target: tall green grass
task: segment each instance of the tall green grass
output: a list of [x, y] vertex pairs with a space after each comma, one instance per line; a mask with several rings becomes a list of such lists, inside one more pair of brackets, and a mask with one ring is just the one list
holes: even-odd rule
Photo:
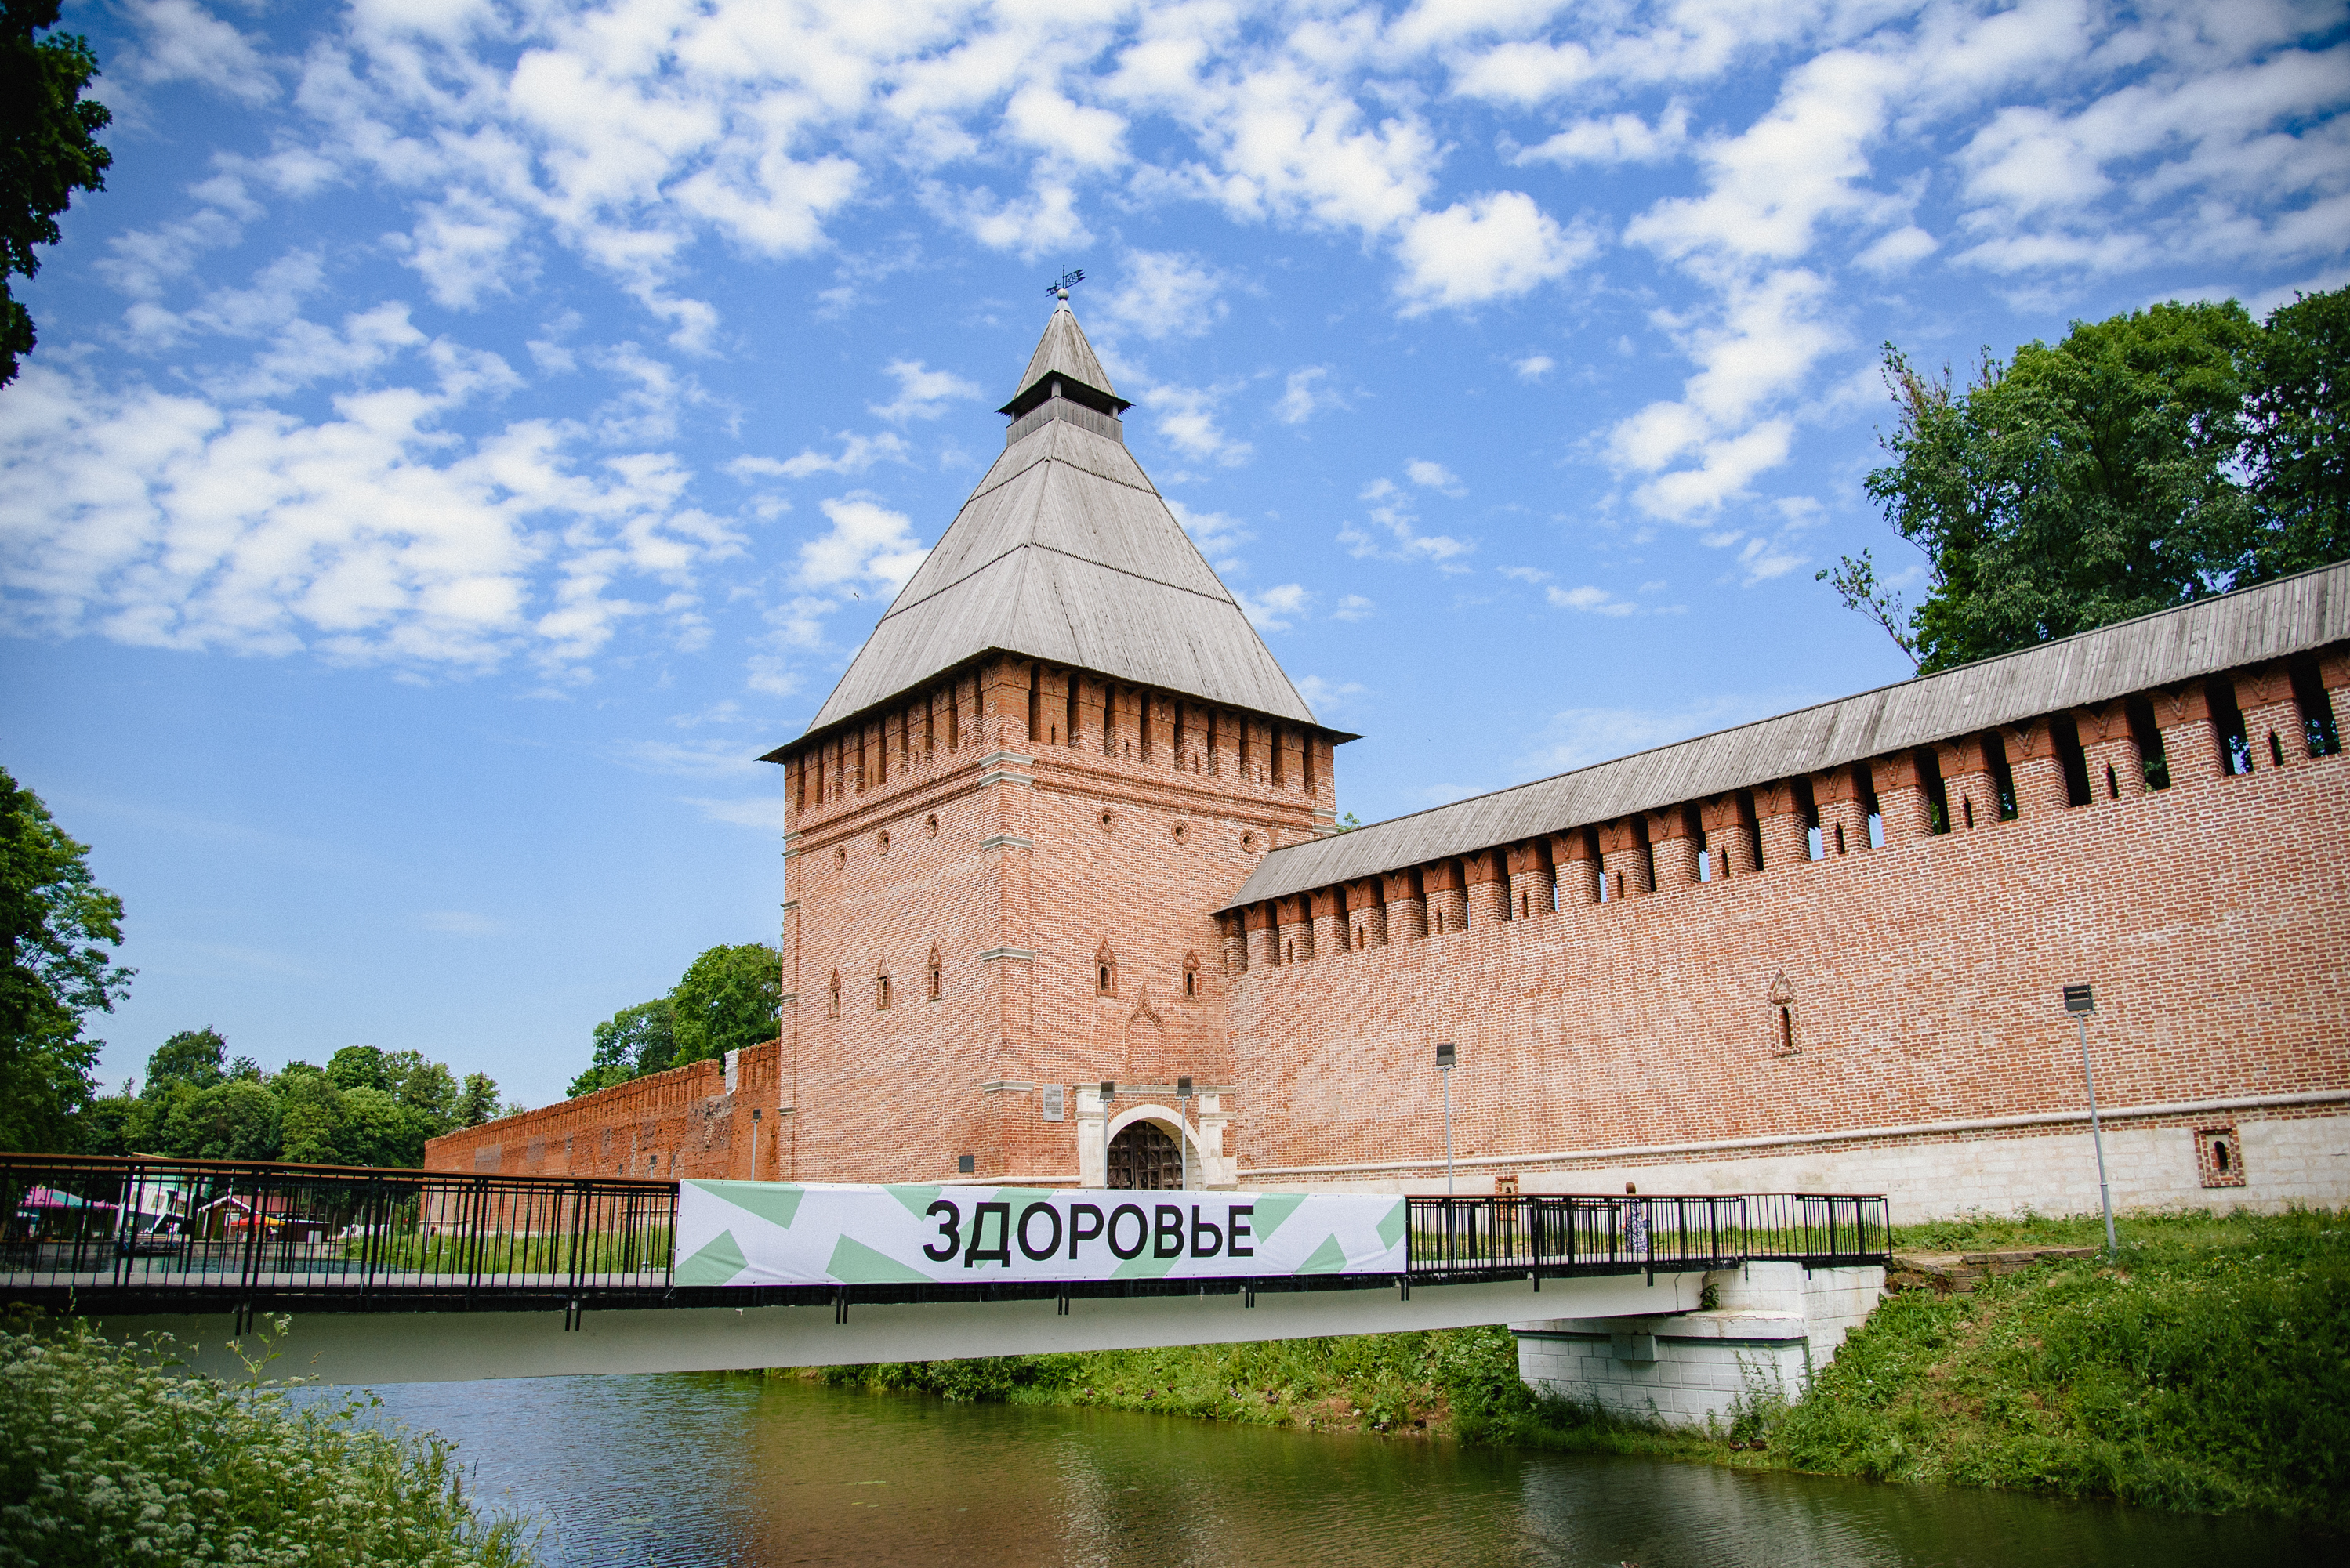
[[[1260, 1424], [1353, 1428], [1566, 1450], [1667, 1455], [1736, 1465], [2026, 1490], [2195, 1511], [2259, 1511], [2350, 1530], [2350, 1215], [2304, 1211], [2274, 1216], [2181, 1214], [2126, 1219], [2120, 1256], [2060, 1261], [1987, 1282], [1970, 1297], [1908, 1292], [1887, 1300], [1794, 1405], [1758, 1386], [1711, 1429], [1665, 1428], [1538, 1393], [1518, 1378], [1514, 1344], [1504, 1328], [826, 1369], [827, 1381], [976, 1399], [1097, 1406]], [[1948, 1251], [2103, 1242], [2101, 1218], [1966, 1219], [1904, 1228], [1895, 1241], [1901, 1250]]]
[[522, 1521], [484, 1515], [466, 1499], [452, 1445], [437, 1438], [380, 1430], [364, 1420], [374, 1401], [294, 1402], [286, 1386], [251, 1377], [240, 1385], [172, 1374], [159, 1345], [142, 1353], [102, 1340], [78, 1318], [49, 1325], [21, 1318], [0, 1329], [0, 1568], [162, 1568], [231, 1563], [267, 1568], [518, 1568], [536, 1560]]
[[[1984, 1282], [1970, 1297], [1906, 1293], [1888, 1301], [1850, 1340], [1771, 1435], [1774, 1451], [1794, 1468], [1902, 1480], [2021, 1488], [2200, 1511], [2263, 1511], [2350, 1528], [2350, 1215], [2305, 1211], [2269, 1217], [2182, 1215], [2126, 1220], [2118, 1256], [2064, 1261]], [[2102, 1221], [2087, 1217], [2062, 1221], [1975, 1221], [1910, 1229], [1904, 1243], [1951, 1250], [2102, 1239]]]

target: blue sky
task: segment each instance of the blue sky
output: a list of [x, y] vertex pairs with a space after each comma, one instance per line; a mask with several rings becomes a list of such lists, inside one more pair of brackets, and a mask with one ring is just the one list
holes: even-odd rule
[[364, 1042], [486, 1068], [526, 1104], [557, 1097], [598, 1018], [661, 992], [705, 945], [773, 938], [782, 890], [777, 774], [750, 759], [798, 732], [987, 462], [1061, 265], [1085, 266], [1079, 316], [1128, 398], [1129, 441], [1326, 722], [1366, 734], [1339, 755], [1340, 805], [1369, 821], [1901, 677], [1907, 663], [1812, 576], [1859, 545], [1910, 567], [1860, 488], [1887, 417], [1877, 346], [1957, 361], [2162, 298], [2240, 296], [2257, 310], [2350, 276], [2350, 34], [2337, 5], [1543, 4], [732, 3], [271, 5], [130, 0], [67, 7], [102, 57], [116, 168], [26, 288], [42, 344], [0, 403], [0, 761], [46, 797], [128, 905], [133, 998], [101, 1027], [118, 1081], [173, 1029], [212, 1023], [268, 1065]]

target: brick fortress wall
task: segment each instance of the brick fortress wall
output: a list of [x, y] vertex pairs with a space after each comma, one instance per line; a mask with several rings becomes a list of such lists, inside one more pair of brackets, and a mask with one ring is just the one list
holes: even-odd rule
[[[2337, 848], [2350, 826], [2350, 760], [2309, 755], [2288, 670], [2270, 666], [1847, 767], [1465, 855], [1214, 917], [1266, 848], [1326, 831], [1334, 810], [1328, 740], [1019, 659], [964, 670], [900, 710], [795, 751], [784, 775], [791, 820], [783, 1038], [737, 1059], [734, 1092], [704, 1063], [433, 1141], [429, 1167], [553, 1174], [752, 1176], [748, 1108], [764, 1107], [757, 1176], [805, 1179], [951, 1179], [967, 1152], [980, 1179], [1074, 1179], [1084, 1096], [1066, 1094], [1060, 1122], [1042, 1118], [1044, 1085], [1167, 1085], [1180, 1072], [1222, 1090], [1242, 1181], [1440, 1189], [1442, 1137], [1432, 1044], [1458, 1043], [1454, 1134], [1467, 1190], [1589, 1190], [1631, 1178], [1683, 1188], [1898, 1189], [1906, 1208], [2088, 1207], [2077, 1039], [2056, 1002], [2063, 984], [2094, 980], [2100, 1103], [2126, 1114], [2107, 1137], [2119, 1199], [2350, 1202], [2350, 898]], [[2334, 714], [2350, 714], [2350, 654], [2336, 647], [2314, 666]], [[2240, 711], [2251, 770], [2228, 771], [2218, 733]], [[2213, 1140], [2232, 1141], [2235, 1181], [2210, 1186]], [[2140, 751], [2158, 749], [2169, 786], [2147, 788]]]
[[[1231, 991], [1233, 1065], [1252, 1111], [1236, 1127], [1243, 1181], [1441, 1188], [1443, 1133], [1434, 1043], [1457, 1043], [1453, 1138], [1471, 1190], [1593, 1190], [1631, 1173], [1678, 1188], [1910, 1188], [1906, 1212], [1960, 1207], [2094, 1207], [2077, 1037], [2059, 1002], [2065, 983], [2094, 981], [2098, 1096], [2106, 1108], [2205, 1106], [2124, 1121], [2116, 1189], [2175, 1199], [2198, 1192], [2198, 1144], [2245, 1122], [2250, 1180], [2214, 1200], [2350, 1200], [2350, 890], [2340, 850], [2350, 824], [2350, 759], [2312, 756], [2287, 668], [2281, 664], [2167, 691], [2092, 711], [2050, 715], [2009, 730], [1366, 879], [1226, 915], [1248, 938]], [[2350, 716], [2350, 657], [2338, 646], [2315, 665], [2333, 712]], [[2242, 714], [2251, 771], [2229, 772], [2219, 736], [2231, 707]], [[2158, 732], [2169, 787], [2147, 788], [2139, 752]], [[1950, 831], [1931, 831], [1928, 800], [1945, 797]], [[2070, 1172], [2060, 1188], [2044, 1166], [2061, 1154]]]

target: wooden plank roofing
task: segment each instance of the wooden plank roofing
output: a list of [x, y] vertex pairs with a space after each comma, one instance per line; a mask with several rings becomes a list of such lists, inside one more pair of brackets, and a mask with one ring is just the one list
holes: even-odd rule
[[2305, 651], [2350, 639], [2350, 562], [2200, 601], [2019, 651], [1269, 853], [1225, 909], [1845, 764]]
[[[890, 702], [987, 652], [1007, 652], [1317, 728], [1319, 722], [1119, 438], [1087, 426], [1112, 421], [1045, 415], [1003, 453], [878, 625], [810, 725], [808, 736]], [[1084, 371], [1105, 392], [1109, 384], [1066, 306], [1056, 311], [1023, 383], [1024, 391], [1041, 376]]]

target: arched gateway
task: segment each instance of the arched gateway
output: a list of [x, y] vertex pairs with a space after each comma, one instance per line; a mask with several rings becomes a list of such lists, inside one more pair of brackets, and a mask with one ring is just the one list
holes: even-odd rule
[[1183, 1185], [1182, 1153], [1173, 1137], [1156, 1122], [1139, 1119], [1113, 1137], [1108, 1150], [1107, 1184], [1110, 1189], [1177, 1189]]

